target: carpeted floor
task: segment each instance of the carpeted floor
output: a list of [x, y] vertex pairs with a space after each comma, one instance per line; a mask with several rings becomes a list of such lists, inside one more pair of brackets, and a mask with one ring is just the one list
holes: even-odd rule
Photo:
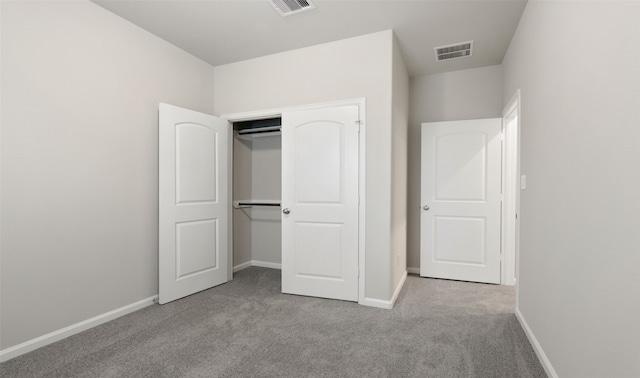
[[385, 310], [362, 306], [354, 303], [280, 294], [280, 270], [252, 267], [235, 274], [232, 282], [162, 306], [154, 305], [1, 364], [0, 377], [11, 377], [317, 377], [547, 377], [514, 314], [514, 291], [511, 287], [409, 277], [393, 310]]

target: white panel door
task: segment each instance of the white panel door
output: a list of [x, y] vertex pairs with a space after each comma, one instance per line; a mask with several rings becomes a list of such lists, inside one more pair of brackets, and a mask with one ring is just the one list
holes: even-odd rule
[[287, 112], [282, 115], [282, 290], [286, 293], [354, 301], [358, 299], [358, 108], [356, 105], [339, 107]]
[[420, 276], [490, 283], [500, 283], [501, 168], [501, 119], [483, 119], [479, 120], [422, 123], [422, 137], [421, 200], [423, 208], [421, 212], [421, 253]]
[[165, 104], [159, 104], [159, 303], [163, 304], [228, 281], [228, 208], [229, 202], [227, 186], [228, 138], [229, 125], [226, 121], [216, 117]]

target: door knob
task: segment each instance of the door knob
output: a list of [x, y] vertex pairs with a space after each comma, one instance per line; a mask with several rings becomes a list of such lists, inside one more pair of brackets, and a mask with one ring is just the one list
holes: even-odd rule
[[430, 207], [428, 205], [424, 205], [423, 209], [426, 211], [430, 210]]
[[283, 213], [285, 214], [289, 214], [290, 212], [291, 211], [287, 208], [285, 208], [284, 210], [283, 208]]

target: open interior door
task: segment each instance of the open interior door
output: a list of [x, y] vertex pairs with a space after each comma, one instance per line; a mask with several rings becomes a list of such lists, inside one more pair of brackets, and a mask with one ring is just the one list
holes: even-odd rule
[[420, 276], [500, 284], [501, 252], [500, 248], [501, 203], [501, 119], [482, 119], [463, 121], [422, 123], [422, 158], [421, 197], [422, 201], [421, 230], [421, 257]]
[[358, 301], [358, 180], [359, 114], [357, 105], [285, 112], [282, 117], [282, 291], [286, 293], [354, 301]]
[[161, 103], [159, 107], [159, 303], [163, 304], [218, 285], [228, 281], [228, 218], [229, 196], [227, 183], [228, 179], [228, 139], [229, 125], [227, 121], [213, 116]]

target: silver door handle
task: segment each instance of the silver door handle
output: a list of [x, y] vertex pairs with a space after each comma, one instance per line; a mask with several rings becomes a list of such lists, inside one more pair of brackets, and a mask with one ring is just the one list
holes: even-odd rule
[[290, 214], [290, 210], [288, 208], [284, 208], [282, 212], [285, 214]]
[[427, 211], [431, 209], [430, 208], [428, 205], [424, 205], [423, 208], [423, 210]]

